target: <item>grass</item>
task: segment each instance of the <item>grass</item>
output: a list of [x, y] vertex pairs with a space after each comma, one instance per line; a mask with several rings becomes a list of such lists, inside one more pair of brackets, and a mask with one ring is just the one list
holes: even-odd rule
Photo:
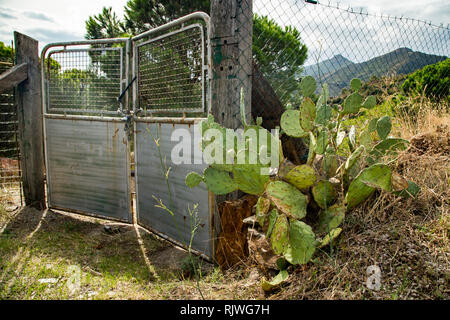
[[[120, 232], [112, 235], [104, 232], [105, 221], [52, 211], [40, 211], [30, 208], [24, 208], [8, 222], [4, 231], [0, 236], [0, 299], [200, 299], [194, 278], [185, 278], [182, 263], [188, 255], [164, 241], [141, 229], [136, 230], [133, 226], [119, 225]], [[219, 269], [203, 261], [202, 266], [202, 277], [199, 285], [206, 298], [213, 299], [232, 298], [245, 299], [257, 297], [260, 284], [256, 282], [238, 289], [234, 287], [248, 282], [245, 276], [237, 277], [233, 274], [222, 273]], [[80, 270], [80, 286], [76, 292], [70, 292], [68, 284], [71, 275], [69, 271], [74, 266]], [[57, 283], [40, 283], [50, 278]], [[137, 233], [142, 242], [140, 246]], [[144, 259], [143, 251], [148, 259]]]

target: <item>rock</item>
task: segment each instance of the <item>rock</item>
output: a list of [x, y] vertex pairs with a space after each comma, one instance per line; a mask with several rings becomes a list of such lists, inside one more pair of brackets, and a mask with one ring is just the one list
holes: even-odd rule
[[112, 234], [117, 234], [121, 232], [120, 227], [121, 226], [109, 225], [105, 225], [104, 227], [104, 231], [109, 234], [114, 235]]
[[38, 282], [42, 284], [54, 284], [58, 282], [60, 280], [56, 278], [46, 278], [44, 279], [39, 279]]

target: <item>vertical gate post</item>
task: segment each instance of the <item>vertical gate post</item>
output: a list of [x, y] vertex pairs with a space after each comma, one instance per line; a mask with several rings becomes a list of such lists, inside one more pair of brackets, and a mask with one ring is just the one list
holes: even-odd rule
[[14, 31], [15, 46], [16, 64], [28, 63], [28, 79], [19, 84], [17, 88], [17, 104], [19, 140], [19, 146], [21, 157], [23, 189], [24, 197], [26, 205], [36, 205], [45, 208], [44, 173], [43, 137], [42, 116], [42, 102], [40, 62], [38, 50], [38, 41], [20, 33]]
[[250, 120], [251, 114], [252, 56], [253, 0], [212, 0], [210, 16], [211, 18], [211, 41], [212, 63], [211, 88], [211, 110], [217, 122], [228, 128], [235, 129], [242, 127], [240, 113], [240, 91], [243, 87], [245, 96], [246, 118]]
[[[247, 123], [251, 118], [252, 69], [253, 0], [211, 0], [210, 21], [212, 66], [211, 67], [211, 112], [217, 122], [226, 128], [237, 129], [242, 127], [240, 112], [240, 93], [242, 87], [245, 97], [245, 112]], [[210, 193], [210, 209], [213, 224], [212, 233], [214, 257], [216, 256], [216, 248], [221, 227], [221, 218], [216, 204], [226, 200], [238, 199], [239, 191], [223, 196], [215, 196]]]

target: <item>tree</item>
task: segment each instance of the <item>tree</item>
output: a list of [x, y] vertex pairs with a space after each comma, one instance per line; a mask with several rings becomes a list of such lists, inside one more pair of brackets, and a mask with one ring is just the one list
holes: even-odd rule
[[144, 0], [129, 0], [125, 7], [124, 26], [127, 31], [132, 34], [138, 34], [155, 27], [166, 23], [170, 21], [196, 11], [210, 12], [210, 0]]
[[289, 26], [283, 28], [274, 21], [266, 16], [259, 16], [255, 14], [253, 21], [253, 44], [252, 48], [254, 58], [258, 65], [261, 71], [266, 77], [284, 105], [288, 103], [297, 104], [299, 95], [300, 75], [302, 70], [302, 66], [307, 57], [307, 47], [301, 42], [300, 33], [295, 27]]
[[14, 50], [12, 47], [8, 46], [7, 46], [2, 42], [0, 40], [0, 61], [3, 62], [8, 62], [12, 63], [13, 61], [14, 54]]
[[124, 36], [126, 36], [124, 25], [112, 10], [112, 7], [106, 8], [105, 6], [100, 14], [92, 16], [89, 16], [88, 20], [85, 23], [87, 34], [86, 32], [85, 39], [93, 39], [114, 38]]
[[450, 72], [450, 59], [447, 59], [438, 63], [426, 66], [423, 68], [416, 71], [408, 76], [402, 85], [402, 90], [407, 94], [412, 95], [423, 94], [432, 99], [439, 100], [443, 99], [450, 100], [450, 80], [449, 76]]

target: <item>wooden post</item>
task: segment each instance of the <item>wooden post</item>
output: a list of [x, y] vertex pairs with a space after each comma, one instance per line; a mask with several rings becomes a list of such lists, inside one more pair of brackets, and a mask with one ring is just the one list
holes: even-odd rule
[[211, 40], [212, 62], [212, 77], [211, 82], [212, 112], [217, 122], [228, 128], [235, 129], [242, 127], [240, 113], [240, 89], [244, 88], [246, 112], [247, 122], [251, 117], [252, 69], [252, 45], [253, 11], [252, 0], [211, 0]]
[[[210, 22], [212, 63], [211, 86], [211, 111], [216, 121], [225, 127], [233, 129], [242, 128], [240, 112], [240, 90], [244, 89], [246, 113], [247, 122], [251, 120], [252, 72], [252, 43], [253, 13], [252, 0], [211, 0]], [[210, 203], [213, 214], [213, 229], [212, 238], [214, 243], [213, 247], [215, 252], [219, 233], [222, 227], [217, 204], [227, 200], [237, 199], [240, 192], [234, 192], [225, 196], [218, 196], [210, 195]]]
[[16, 64], [27, 63], [28, 69], [28, 78], [17, 86], [17, 103], [19, 142], [19, 146], [21, 158], [23, 189], [25, 204], [45, 208], [44, 169], [42, 114], [41, 81], [40, 61], [38, 50], [38, 41], [20, 33], [14, 31]]

